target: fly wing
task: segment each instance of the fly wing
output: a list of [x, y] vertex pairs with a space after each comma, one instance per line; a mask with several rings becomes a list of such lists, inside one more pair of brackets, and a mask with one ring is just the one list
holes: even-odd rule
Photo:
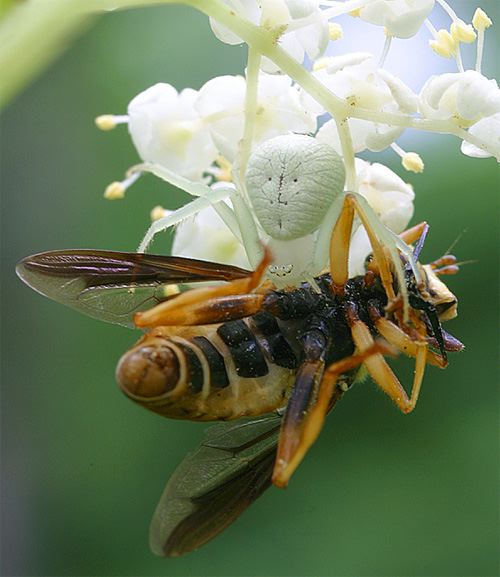
[[252, 272], [232, 266], [180, 257], [171, 257], [138, 253], [131, 253], [95, 250], [65, 250], [41, 253], [23, 259], [16, 267], [17, 274], [26, 284], [41, 294], [94, 318], [134, 328], [133, 317], [135, 313], [152, 307], [166, 298], [162, 289], [164, 285], [171, 284], [207, 281], [228, 281], [249, 276]]
[[156, 555], [172, 557], [183, 555], [207, 543], [227, 527], [270, 486], [275, 457], [281, 417], [273, 413], [258, 419], [219, 424], [209, 429], [204, 440], [196, 450], [188, 454], [169, 480], [154, 513], [150, 529], [150, 547]]

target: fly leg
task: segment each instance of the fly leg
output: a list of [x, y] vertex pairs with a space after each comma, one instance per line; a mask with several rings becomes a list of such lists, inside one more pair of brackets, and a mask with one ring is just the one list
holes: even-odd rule
[[[409, 413], [415, 408], [419, 395], [427, 359], [427, 344], [422, 341], [415, 341], [415, 355], [416, 361], [414, 377], [411, 393], [409, 397], [398, 379], [385, 360], [382, 354], [378, 353], [369, 356], [363, 362], [370, 375], [381, 390], [389, 396], [402, 412]], [[368, 350], [375, 342], [367, 325], [360, 320], [353, 307], [348, 312], [348, 319], [354, 343], [361, 352]], [[392, 339], [404, 352], [404, 345], [408, 342], [400, 336]]]
[[296, 455], [302, 451], [300, 449], [304, 422], [308, 413], [316, 402], [319, 386], [322, 380], [325, 367], [325, 354], [328, 344], [327, 338], [322, 331], [314, 328], [305, 333], [302, 338], [303, 342], [304, 360], [299, 368], [291, 395], [288, 401], [282, 424], [272, 482], [279, 487], [285, 487], [291, 475], [300, 462], [302, 456], [297, 459]]
[[427, 347], [427, 341], [421, 337], [416, 332], [411, 336], [406, 333], [393, 322], [380, 315], [376, 307], [370, 306], [369, 311], [371, 320], [377, 331], [384, 339], [404, 354], [410, 357], [417, 357], [421, 349], [425, 349], [425, 357], [426, 363], [443, 368], [447, 367], [447, 359], [431, 350]]
[[428, 226], [427, 222], [423, 221], [406, 230], [399, 234], [399, 236], [406, 244], [411, 244], [417, 241], [421, 238], [423, 234], [427, 232]]
[[271, 260], [269, 253], [266, 249], [264, 257], [252, 275], [246, 278], [234, 280], [223, 285], [197, 288], [185, 292], [174, 298], [161, 303], [147, 311], [137, 313], [134, 318], [136, 326], [142, 328], [150, 328], [158, 326], [188, 326], [224, 322], [229, 320], [241, 318], [255, 314], [260, 310], [264, 296], [264, 292], [251, 292], [256, 289], [260, 291], [265, 287], [258, 288], [265, 272]]
[[337, 384], [339, 377], [363, 363], [368, 358], [373, 355], [394, 354], [393, 350], [383, 342], [375, 342], [363, 352], [351, 356], [334, 363], [325, 369], [324, 362], [311, 360], [304, 362], [299, 371], [294, 389], [288, 404], [281, 430], [275, 466], [273, 473], [273, 483], [279, 487], [285, 487], [288, 483], [291, 476], [319, 435], [323, 426], [327, 414], [342, 396], [344, 391]]

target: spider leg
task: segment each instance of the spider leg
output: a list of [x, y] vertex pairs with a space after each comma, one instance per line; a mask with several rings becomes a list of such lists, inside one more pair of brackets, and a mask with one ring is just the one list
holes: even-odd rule
[[237, 319], [252, 315], [260, 310], [265, 294], [252, 291], [258, 287], [271, 260], [270, 253], [266, 250], [263, 258], [251, 276], [241, 279], [237, 279], [222, 285], [198, 288], [187, 291], [174, 298], [161, 303], [147, 311], [137, 313], [134, 318], [136, 326], [142, 328], [150, 328], [158, 326], [187, 326], [216, 323]]
[[396, 300], [393, 285], [393, 279], [390, 267], [390, 261], [367, 216], [356, 195], [350, 193], [345, 196], [342, 210], [332, 233], [330, 241], [330, 268], [332, 280], [332, 290], [337, 294], [343, 294], [345, 285], [349, 277], [348, 266], [349, 252], [353, 222], [355, 214], [359, 217], [368, 235], [379, 271], [382, 284], [390, 301]]
[[226, 198], [230, 196], [233, 191], [228, 188], [210, 191], [210, 195], [199, 197], [170, 214], [159, 219], [152, 223], [146, 233], [138, 248], [138, 252], [145, 252], [156, 234], [165, 230], [194, 215], [203, 209], [213, 205], [222, 201]]
[[[256, 224], [252, 214], [245, 201], [240, 195], [233, 184], [220, 184], [211, 187], [199, 182], [193, 182], [160, 165], [152, 163], [145, 163], [136, 166], [129, 170], [129, 174], [145, 172], [149, 172], [193, 196], [198, 198], [171, 214], [153, 223], [148, 230], [139, 247], [138, 252], [145, 252], [155, 235], [207, 207], [212, 206], [234, 235], [244, 247], [251, 266], [255, 267], [262, 258], [262, 249]], [[230, 197], [234, 210], [220, 201]]]

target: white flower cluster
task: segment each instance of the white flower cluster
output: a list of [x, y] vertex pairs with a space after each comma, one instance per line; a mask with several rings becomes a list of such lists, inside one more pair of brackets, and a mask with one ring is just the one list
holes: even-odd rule
[[[396, 142], [406, 128], [453, 134], [462, 140], [461, 151], [468, 156], [500, 158], [500, 91], [497, 82], [480, 73], [485, 31], [492, 23], [484, 11], [477, 9], [471, 24], [464, 23], [445, 0], [219, 0], [202, 8], [209, 16], [212, 29], [219, 40], [230, 44], [249, 43], [249, 59], [245, 76], [222, 76], [211, 79], [198, 90], [187, 88], [179, 92], [167, 83], [156, 84], [132, 99], [124, 116], [104, 115], [95, 122], [104, 131], [125, 122], [143, 164], [132, 168], [124, 181], [112, 183], [106, 190], [107, 198], [121, 198], [126, 188], [144, 172], [152, 172], [198, 198], [176, 213], [156, 208], [155, 222], [139, 249], [145, 249], [155, 233], [178, 223], [173, 249], [177, 254], [249, 266], [255, 266], [258, 242], [270, 242], [253, 211], [245, 181], [245, 171], [252, 152], [263, 143], [282, 135], [306, 135], [335, 151], [346, 169], [346, 189], [363, 195], [384, 225], [399, 234], [413, 217], [413, 188], [382, 164], [366, 162], [354, 156], [365, 151], [379, 152], [389, 147], [401, 157], [404, 169], [419, 173], [425, 168], [419, 153], [404, 151]], [[414, 36], [425, 24], [430, 34], [429, 47], [442, 57], [455, 58], [458, 71], [430, 76], [418, 94], [384, 67], [393, 36], [403, 40]], [[369, 52], [339, 53], [333, 44], [342, 37], [341, 18], [359, 19], [384, 29], [385, 47], [379, 59]], [[369, 249], [365, 234], [358, 230], [352, 241], [352, 271], [358, 271]], [[477, 42], [475, 68], [465, 70], [461, 54], [461, 44]], [[433, 10], [443, 9], [450, 21], [449, 30], [436, 30], [430, 20]]]

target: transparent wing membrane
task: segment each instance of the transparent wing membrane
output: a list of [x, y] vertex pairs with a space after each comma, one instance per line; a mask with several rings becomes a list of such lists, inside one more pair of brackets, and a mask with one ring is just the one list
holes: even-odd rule
[[251, 275], [249, 271], [232, 266], [179, 257], [169, 257], [137, 253], [91, 250], [67, 250], [42, 253], [25, 258], [17, 265], [16, 272], [25, 283], [36, 291], [45, 296], [97, 319], [126, 326], [133, 327], [133, 314], [145, 310], [166, 299], [163, 289], [164, 285], [208, 281], [229, 281]]
[[180, 556], [199, 547], [216, 536], [229, 525], [270, 486], [281, 419], [277, 414], [271, 414], [258, 419], [219, 424], [207, 430], [204, 440], [197, 449], [187, 455], [169, 480], [155, 511], [150, 528], [150, 547], [159, 556]]

